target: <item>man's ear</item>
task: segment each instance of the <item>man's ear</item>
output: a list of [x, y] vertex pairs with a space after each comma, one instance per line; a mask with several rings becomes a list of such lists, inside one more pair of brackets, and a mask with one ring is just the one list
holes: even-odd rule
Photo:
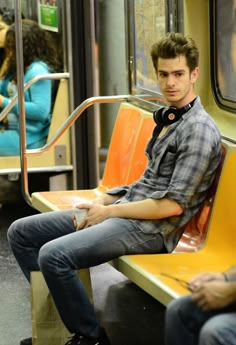
[[191, 78], [190, 78], [192, 83], [195, 83], [198, 78], [199, 72], [199, 67], [196, 67], [191, 73]]

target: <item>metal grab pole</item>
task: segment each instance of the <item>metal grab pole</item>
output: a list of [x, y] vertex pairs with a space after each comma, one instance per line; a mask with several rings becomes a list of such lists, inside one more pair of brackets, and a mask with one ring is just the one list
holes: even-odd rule
[[[33, 156], [42, 154], [51, 148], [61, 136], [64, 132], [68, 130], [82, 113], [89, 107], [95, 104], [107, 103], [111, 103], [128, 102], [133, 100], [137, 100], [137, 97], [132, 95], [119, 95], [115, 96], [102, 96], [92, 97], [87, 99], [80, 104], [70, 115], [56, 132], [50, 140], [43, 147], [35, 149], [26, 149], [24, 153], [24, 158], [26, 161], [28, 156]], [[23, 190], [23, 194], [24, 198], [28, 201], [29, 205], [32, 206], [31, 202], [31, 198], [29, 194], [28, 190]], [[28, 185], [28, 178], [27, 171], [24, 171], [24, 179], [26, 179], [24, 186]], [[158, 99], [151, 96], [145, 95], [141, 98], [151, 100]]]
[[24, 195], [24, 191], [27, 191], [25, 198], [26, 202], [30, 204], [30, 199], [26, 196], [29, 195], [28, 188], [28, 179], [24, 177], [27, 173], [27, 163], [24, 156], [24, 152], [26, 148], [25, 112], [24, 95], [24, 73], [23, 50], [22, 28], [21, 7], [21, 0], [15, 0], [15, 24], [16, 28], [15, 33], [16, 53], [16, 57], [17, 65], [16, 63], [17, 81], [18, 103], [19, 117], [20, 139], [20, 158], [21, 170], [23, 174], [21, 184], [22, 188], [22, 192]]
[[28, 185], [27, 161], [27, 157], [36, 155], [41, 154], [46, 151], [49, 150], [65, 131], [69, 129], [78, 117], [83, 113], [85, 109], [97, 103], [111, 103], [118, 102], [127, 101], [133, 98], [133, 97], [129, 95], [121, 96], [114, 96], [92, 97], [84, 101], [81, 105], [76, 108], [68, 118], [57, 131], [47, 144], [42, 147], [37, 149], [23, 150], [22, 154], [25, 164], [21, 165], [22, 183], [22, 193], [24, 198], [29, 205], [32, 206], [31, 197], [29, 194]]
[[[61, 73], [52, 73], [42, 74], [34, 77], [30, 80], [24, 85], [24, 92], [28, 90], [33, 84], [40, 80], [44, 80], [51, 79], [49, 80], [67, 79], [70, 77], [69, 73], [65, 72]], [[11, 110], [18, 101], [18, 94], [16, 94], [11, 100], [11, 101], [0, 113], [0, 121], [2, 121]]]
[[160, 101], [160, 97], [156, 97], [148, 95], [142, 95], [138, 97], [133, 95], [127, 95], [103, 96], [91, 97], [83, 101], [70, 115], [64, 122], [56, 132], [44, 146], [40, 148], [32, 149], [26, 149], [25, 156], [31, 156], [38, 155], [48, 150], [52, 147], [65, 131], [67, 131], [73, 124], [82, 114], [86, 109], [95, 104], [128, 102], [140, 100], [140, 99], [145, 100], [153, 100]]

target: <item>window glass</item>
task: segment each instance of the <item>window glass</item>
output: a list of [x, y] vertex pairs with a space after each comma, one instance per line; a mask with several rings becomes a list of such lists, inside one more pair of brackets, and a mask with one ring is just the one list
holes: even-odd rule
[[157, 92], [158, 90], [153, 67], [150, 56], [150, 50], [153, 43], [162, 37], [163, 37], [166, 31], [165, 16], [165, 0], [140, 0], [134, 2], [135, 26], [135, 54], [136, 80], [135, 80], [137, 88], [143, 88]]
[[127, 36], [129, 40], [128, 43], [129, 79], [132, 93], [136, 94], [157, 94], [161, 97], [150, 55], [151, 48], [154, 43], [161, 38], [168, 32], [173, 31], [183, 32], [183, 9], [182, 0], [127, 0]]
[[214, 35], [212, 37], [212, 49], [214, 53], [213, 59], [214, 63], [213, 74], [213, 79], [216, 97], [218, 104], [226, 108], [230, 108], [235, 110], [236, 92], [236, 0], [230, 0], [225, 1], [219, 0], [211, 0], [211, 11], [213, 18], [212, 23]]
[[219, 82], [220, 91], [223, 97], [225, 97], [236, 100], [236, 83], [235, 68], [236, 56], [235, 17], [235, 1], [233, 0], [221, 1], [223, 0], [217, 0], [217, 17], [216, 15], [217, 22], [217, 43], [218, 69], [217, 73]]

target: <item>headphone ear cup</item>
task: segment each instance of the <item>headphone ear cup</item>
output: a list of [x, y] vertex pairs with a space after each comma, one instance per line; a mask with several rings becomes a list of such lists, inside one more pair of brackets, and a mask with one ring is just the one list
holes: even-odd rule
[[171, 107], [167, 109], [165, 108], [161, 108], [153, 112], [153, 118], [157, 125], [169, 125], [174, 122], [178, 121], [180, 119], [181, 115], [178, 111], [178, 109], [173, 107]]
[[173, 107], [169, 107], [168, 109], [164, 111], [162, 115], [163, 121], [163, 122], [165, 125], [169, 125], [175, 122], [176, 122], [181, 118], [182, 114], [177, 108]]
[[160, 108], [160, 109], [154, 111], [153, 114], [153, 118], [156, 124], [161, 125], [159, 124], [164, 125], [162, 117], [162, 115], [164, 108]]
[[196, 99], [196, 97], [193, 101], [182, 108], [177, 108], [172, 106], [166, 109], [165, 107], [159, 109], [153, 112], [153, 118], [155, 122], [159, 125], [166, 126], [164, 125], [169, 125], [175, 122], [179, 121], [183, 114], [184, 114], [191, 109]]

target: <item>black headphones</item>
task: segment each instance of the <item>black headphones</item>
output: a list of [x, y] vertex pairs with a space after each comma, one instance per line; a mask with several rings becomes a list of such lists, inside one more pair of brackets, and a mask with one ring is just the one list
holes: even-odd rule
[[169, 125], [175, 122], [179, 121], [183, 114], [184, 114], [189, 110], [191, 109], [195, 101], [195, 98], [192, 102], [181, 108], [176, 108], [172, 106], [168, 108], [166, 108], [164, 107], [154, 111], [153, 114], [153, 118], [156, 123], [156, 124], [164, 126], [167, 125]]

